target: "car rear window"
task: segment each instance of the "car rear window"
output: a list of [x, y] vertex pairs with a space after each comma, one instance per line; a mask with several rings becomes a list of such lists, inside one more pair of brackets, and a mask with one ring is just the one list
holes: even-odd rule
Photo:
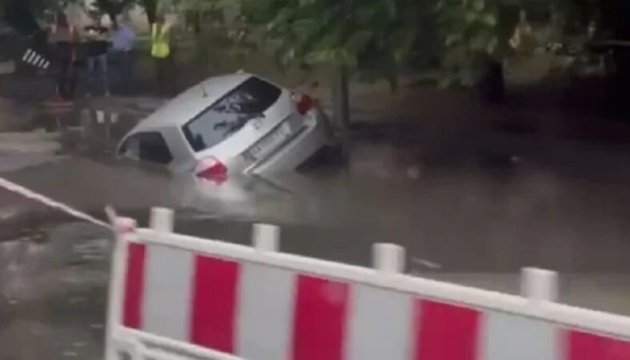
[[248, 121], [261, 115], [277, 101], [281, 94], [282, 90], [266, 81], [256, 77], [250, 77], [195, 117], [183, 126], [184, 135], [195, 152], [199, 152], [212, 147], [231, 136], [243, 127]]
[[132, 135], [126, 139], [119, 149], [118, 154], [120, 156], [136, 160], [166, 165], [174, 159], [163, 136], [158, 132], [141, 132]]

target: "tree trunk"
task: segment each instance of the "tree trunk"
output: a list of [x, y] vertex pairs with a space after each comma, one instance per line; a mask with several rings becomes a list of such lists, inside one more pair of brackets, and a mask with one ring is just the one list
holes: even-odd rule
[[193, 31], [195, 35], [199, 35], [201, 32], [201, 12], [197, 10], [187, 10], [185, 13], [186, 29], [189, 30], [189, 29]]
[[350, 128], [349, 113], [349, 88], [348, 69], [344, 66], [339, 66], [334, 73], [333, 84], [333, 114], [334, 120], [343, 130], [347, 130]]
[[480, 98], [482, 101], [488, 104], [502, 104], [505, 100], [505, 84], [503, 70], [503, 65], [498, 61], [494, 59], [488, 59], [488, 62], [482, 78], [477, 85]]
[[349, 96], [349, 80], [348, 67], [341, 65], [334, 71], [332, 84], [333, 84], [332, 100], [333, 104], [333, 121], [341, 128], [342, 146], [343, 156], [344, 160], [348, 160], [350, 151], [350, 129], [351, 125], [350, 121]]
[[117, 16], [118, 18], [119, 13], [112, 12], [108, 12], [108, 15], [110, 19], [112, 25], [116, 28], [118, 24]]
[[[630, 119], [630, 109], [627, 105], [626, 95], [630, 89], [630, 49], [623, 46], [614, 46], [612, 49], [612, 61], [614, 62], [615, 72], [611, 75], [607, 84], [607, 89], [605, 97], [606, 109], [609, 115], [626, 120]], [[601, 16], [612, 24], [613, 40], [627, 41], [630, 40], [630, 23], [626, 20], [630, 14], [630, 4], [624, 0], [613, 0], [603, 3], [607, 6]]]
[[148, 22], [149, 24], [153, 24], [156, 22], [157, 14], [157, 0], [142, 0], [142, 5], [146, 13]]
[[30, 35], [40, 30], [40, 27], [37, 22], [33, 10], [30, 6], [29, 2], [24, 0], [9, 0], [3, 4], [4, 8], [3, 11], [5, 18], [4, 20], [14, 29], [19, 32], [26, 35]]

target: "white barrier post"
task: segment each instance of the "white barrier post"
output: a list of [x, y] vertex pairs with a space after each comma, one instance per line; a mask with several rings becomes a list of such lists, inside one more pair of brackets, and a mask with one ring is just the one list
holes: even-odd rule
[[124, 284], [123, 283], [124, 278], [127, 254], [127, 244], [128, 242], [137, 240], [136, 230], [137, 224], [134, 219], [122, 217], [117, 217], [111, 220], [114, 233], [114, 245], [109, 286], [108, 305], [108, 311], [106, 327], [105, 352], [105, 360], [117, 360], [116, 327], [121, 318], [122, 308], [121, 304]]
[[558, 295], [558, 275], [556, 272], [548, 270], [536, 268], [523, 268], [521, 278], [521, 292], [523, 296], [534, 302], [553, 302], [557, 301]]
[[279, 247], [280, 228], [275, 225], [258, 223], [253, 225], [253, 245], [256, 250], [264, 252], [273, 252], [278, 251]]
[[377, 243], [373, 245], [373, 266], [377, 271], [389, 274], [401, 273], [404, 272], [405, 262], [405, 249], [401, 246], [389, 243]]
[[105, 112], [102, 110], [96, 110], [96, 120], [97, 124], [103, 124], [105, 121]]
[[172, 233], [174, 227], [173, 212], [171, 209], [158, 207], [151, 208], [150, 219], [150, 228], [156, 232], [167, 233]]
[[91, 115], [89, 110], [84, 108], [81, 112], [80, 119], [81, 132], [81, 136], [83, 140], [87, 139], [89, 133], [91, 128], [93, 128], [91, 125]]

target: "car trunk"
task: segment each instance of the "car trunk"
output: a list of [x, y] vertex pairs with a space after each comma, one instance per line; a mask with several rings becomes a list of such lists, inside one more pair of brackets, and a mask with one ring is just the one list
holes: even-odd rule
[[210, 148], [198, 153], [197, 158], [214, 157], [231, 165], [230, 170], [243, 170], [264, 160], [271, 156], [292, 138], [300, 132], [303, 127], [303, 117], [296, 112], [289, 92], [284, 89], [277, 101], [260, 116], [248, 120], [246, 124], [229, 138]]

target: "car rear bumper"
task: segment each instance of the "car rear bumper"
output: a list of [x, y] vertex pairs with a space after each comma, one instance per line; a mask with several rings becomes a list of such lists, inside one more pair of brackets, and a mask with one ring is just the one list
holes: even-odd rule
[[328, 120], [324, 114], [318, 111], [314, 111], [311, 115], [314, 121], [308, 125], [294, 138], [272, 155], [261, 162], [253, 165], [245, 170], [246, 174], [262, 175], [266, 173], [273, 173], [293, 171], [300, 165], [310, 158], [322, 148], [332, 144], [332, 138], [330, 134]]

